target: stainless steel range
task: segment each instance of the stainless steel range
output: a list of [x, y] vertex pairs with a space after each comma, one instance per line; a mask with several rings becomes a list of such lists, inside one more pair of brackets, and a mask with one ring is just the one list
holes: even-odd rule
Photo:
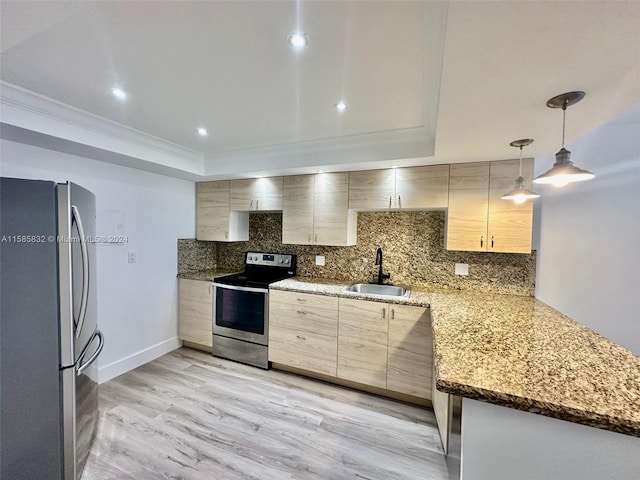
[[270, 284], [296, 275], [296, 255], [252, 252], [246, 252], [244, 272], [216, 278], [214, 282], [213, 311], [213, 355], [266, 369], [269, 369], [268, 354], [268, 329], [269, 323], [268, 312], [269, 308], [268, 295]]

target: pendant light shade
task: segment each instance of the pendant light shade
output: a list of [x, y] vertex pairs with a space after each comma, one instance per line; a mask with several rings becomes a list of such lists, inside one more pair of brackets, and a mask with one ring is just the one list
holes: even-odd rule
[[579, 102], [584, 97], [585, 93], [580, 91], [575, 91], [556, 96], [547, 101], [547, 106], [551, 108], [562, 108], [563, 114], [562, 147], [556, 154], [556, 160], [551, 169], [534, 179], [533, 182], [539, 184], [551, 184], [555, 186], [563, 186], [569, 183], [578, 182], [592, 179], [596, 176], [588, 171], [575, 166], [570, 159], [571, 152], [564, 148], [565, 139], [566, 111], [567, 107]]
[[524, 186], [524, 179], [522, 176], [522, 153], [523, 147], [533, 143], [534, 139], [519, 139], [521, 140], [516, 140], [510, 143], [511, 146], [520, 148], [520, 157], [519, 176], [516, 180], [514, 188], [500, 198], [504, 200], [512, 200], [517, 204], [521, 204], [528, 200], [538, 198], [540, 195]]

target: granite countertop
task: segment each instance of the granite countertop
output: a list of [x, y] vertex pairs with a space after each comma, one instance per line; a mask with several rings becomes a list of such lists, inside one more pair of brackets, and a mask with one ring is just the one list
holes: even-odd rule
[[425, 307], [429, 307], [429, 301], [428, 296], [422, 291], [416, 290], [406, 287], [411, 290], [410, 298], [402, 297], [396, 297], [382, 296], [345, 291], [350, 284], [341, 281], [329, 279], [306, 277], [295, 277], [270, 284], [270, 289], [301, 292], [348, 298], [361, 299], [386, 303], [402, 304]]
[[204, 270], [192, 271], [180, 273], [176, 276], [180, 279], [185, 279], [205, 281], [213, 281], [213, 279], [219, 277], [232, 274], [237, 273], [237, 271], [224, 270], [216, 269], [208, 269]]
[[271, 288], [344, 297], [353, 297], [386, 302], [430, 306], [434, 333], [434, 359], [436, 367], [436, 383], [438, 390], [495, 404], [621, 433], [640, 437], [640, 357], [594, 332], [533, 297], [453, 291], [412, 289], [410, 299], [384, 299], [344, 292], [345, 283], [322, 279], [294, 278], [272, 284]]

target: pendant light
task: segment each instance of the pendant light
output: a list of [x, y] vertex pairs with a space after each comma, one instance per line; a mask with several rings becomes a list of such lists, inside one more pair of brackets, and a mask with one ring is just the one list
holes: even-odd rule
[[567, 107], [579, 102], [586, 94], [581, 91], [575, 91], [556, 96], [547, 101], [547, 106], [551, 108], [562, 108], [563, 112], [562, 147], [556, 154], [556, 160], [552, 168], [543, 174], [534, 179], [533, 182], [539, 184], [551, 184], [555, 186], [563, 186], [569, 183], [589, 180], [595, 177], [593, 173], [575, 166], [570, 159], [571, 152], [564, 148], [565, 140], [565, 131], [566, 111]]
[[540, 195], [529, 189], [524, 186], [524, 179], [522, 176], [522, 165], [523, 147], [531, 144], [535, 140], [531, 139], [521, 139], [519, 140], [515, 140], [509, 144], [513, 147], [518, 147], [520, 150], [519, 176], [516, 180], [515, 187], [510, 191], [501, 197], [504, 200], [512, 200], [517, 204], [524, 203], [526, 200], [538, 198]]

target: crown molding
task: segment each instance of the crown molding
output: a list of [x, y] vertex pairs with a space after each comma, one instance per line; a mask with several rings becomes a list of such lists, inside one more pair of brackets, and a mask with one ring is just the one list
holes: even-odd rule
[[[101, 160], [110, 161], [105, 152], [111, 152], [115, 155], [112, 163], [123, 164], [123, 158], [129, 159], [123, 165], [146, 170], [155, 170], [154, 164], [164, 171], [184, 172], [186, 174], [200, 176], [204, 174], [204, 161], [202, 153], [181, 146], [90, 113], [9, 83], [0, 81], [0, 122], [25, 130], [64, 140], [71, 145], [75, 143], [102, 151]], [[38, 139], [34, 135], [34, 145], [38, 146]]]

